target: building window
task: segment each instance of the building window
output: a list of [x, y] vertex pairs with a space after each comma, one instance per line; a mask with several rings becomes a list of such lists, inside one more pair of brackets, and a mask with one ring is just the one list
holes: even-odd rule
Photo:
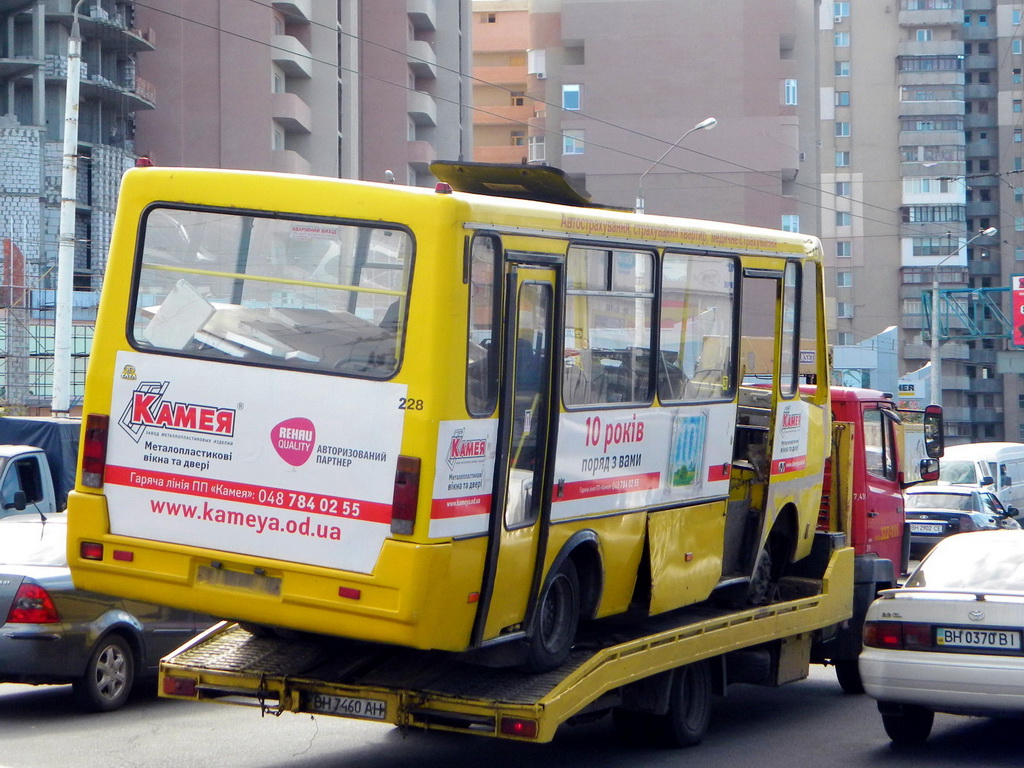
[[1022, 72], [1021, 68], [1012, 68], [1012, 84], [1021, 84], [1024, 82], [1024, 78], [1022, 78]]
[[840, 346], [852, 346], [854, 343], [854, 337], [852, 332], [837, 332], [837, 344]]
[[934, 55], [912, 56], [898, 56], [899, 71], [964, 71], [964, 57], [959, 55]]
[[525, 106], [526, 95], [522, 92], [516, 91], [511, 91], [510, 94], [511, 106]]
[[964, 120], [962, 116], [958, 115], [952, 116], [935, 116], [901, 119], [900, 131], [963, 131], [964, 125]]
[[482, 13], [480, 16], [481, 23], [490, 24], [496, 23], [496, 13]]
[[917, 237], [912, 239], [912, 255], [916, 257], [925, 257], [950, 255], [950, 245], [944, 237]]
[[528, 139], [528, 158], [530, 162], [544, 162], [546, 158], [545, 147], [545, 138], [542, 134], [537, 136], [530, 136]]
[[837, 287], [848, 288], [853, 286], [853, 273], [850, 271], [839, 271], [837, 274]]
[[1014, 253], [1015, 261], [1019, 262], [1024, 261], [1024, 246], [1015, 246]]
[[850, 32], [834, 32], [834, 47], [849, 47], [850, 43]]
[[932, 40], [932, 29], [916, 29], [916, 40], [919, 42], [927, 42]]
[[851, 151], [837, 151], [835, 154], [835, 163], [836, 167], [847, 167], [851, 165]]
[[782, 216], [782, 222], [781, 227], [783, 231], [791, 232], [795, 233], [800, 231], [799, 215], [787, 214]]
[[850, 106], [850, 92], [846, 91], [836, 91], [835, 94], [835, 106]]
[[1024, 188], [1018, 187], [1014, 187], [1014, 202], [1024, 202]]
[[580, 129], [572, 129], [563, 131], [563, 155], [579, 155], [584, 154], [584, 130]]
[[853, 306], [851, 302], [840, 301], [836, 303], [837, 309], [837, 317], [841, 319], [849, 319], [853, 317]]
[[1014, 217], [1014, 230], [1020, 232], [1024, 232], [1024, 217]]
[[1012, 25], [1017, 26], [1021, 25], [1022, 21], [1022, 12], [1019, 10], [1013, 10], [1011, 13]]
[[844, 18], [849, 17], [850, 13], [850, 2], [833, 2], [834, 14], [835, 19], [840, 21]]
[[844, 211], [835, 211], [835, 223], [837, 227], [846, 226], [851, 226], [852, 222], [852, 216], [850, 212]]
[[1012, 40], [1012, 53], [1018, 55], [1022, 53], [1022, 41], [1019, 37]]
[[798, 104], [797, 85], [797, 80], [793, 79], [786, 79], [784, 82], [784, 104], [788, 106], [795, 106]]
[[1022, 143], [1022, 129], [1014, 129], [1013, 136], [1013, 141], [1016, 143]]
[[836, 242], [836, 254], [837, 258], [848, 258], [852, 256], [852, 241], [841, 240]]
[[581, 109], [581, 86], [577, 84], [562, 85], [562, 108], [565, 110], [572, 110], [576, 111]]
[[283, 131], [276, 127], [274, 127], [272, 131], [272, 149], [275, 151], [281, 151], [285, 149], [285, 135]]
[[850, 77], [850, 61], [836, 61], [834, 64], [834, 73], [836, 77]]
[[840, 181], [835, 183], [835, 196], [851, 197], [851, 182], [847, 181]]
[[850, 123], [848, 122], [841, 121], [835, 123], [834, 134], [835, 137], [848, 137], [851, 135], [850, 130]]
[[524, 146], [526, 143], [525, 130], [511, 130], [511, 146]]

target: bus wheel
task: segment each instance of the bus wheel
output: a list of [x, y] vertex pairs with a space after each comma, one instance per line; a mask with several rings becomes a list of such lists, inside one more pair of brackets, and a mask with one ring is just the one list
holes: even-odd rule
[[747, 602], [751, 605], [762, 605], [768, 603], [772, 584], [773, 561], [769, 540], [758, 555], [748, 586], [747, 595]]
[[705, 660], [675, 669], [667, 714], [662, 715], [619, 709], [613, 710], [613, 721], [620, 739], [633, 746], [652, 746], [674, 748], [693, 746], [701, 742], [710, 724], [712, 685], [710, 664]]
[[577, 570], [571, 559], [566, 559], [555, 573], [550, 576], [541, 594], [528, 643], [527, 656], [523, 666], [529, 672], [540, 672], [553, 669], [561, 665], [567, 657], [574, 642], [580, 615], [580, 586]]

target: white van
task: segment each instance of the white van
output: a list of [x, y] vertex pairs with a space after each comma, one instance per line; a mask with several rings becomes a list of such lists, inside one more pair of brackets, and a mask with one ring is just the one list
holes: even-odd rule
[[984, 442], [947, 446], [940, 462], [940, 477], [938, 483], [983, 487], [994, 492], [1005, 507], [1011, 506], [1024, 510], [1024, 443], [1002, 442]]

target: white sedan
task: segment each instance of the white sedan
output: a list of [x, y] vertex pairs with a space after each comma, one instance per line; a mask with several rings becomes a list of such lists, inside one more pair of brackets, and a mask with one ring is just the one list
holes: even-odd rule
[[869, 607], [864, 627], [864, 647], [858, 661], [865, 691], [877, 701], [887, 735], [896, 744], [922, 744], [930, 733], [935, 712], [994, 717], [1024, 717], [1024, 530], [979, 531], [969, 536], [953, 536], [939, 542], [900, 589], [887, 590]]

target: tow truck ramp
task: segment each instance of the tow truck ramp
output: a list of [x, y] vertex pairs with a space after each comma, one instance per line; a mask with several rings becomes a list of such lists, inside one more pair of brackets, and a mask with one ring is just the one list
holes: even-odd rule
[[160, 664], [160, 692], [164, 697], [259, 706], [264, 713], [298, 712], [356, 718], [410, 727], [464, 732], [534, 742], [550, 742], [559, 725], [575, 717], [620, 706], [631, 689], [649, 685], [656, 675], [705, 659], [721, 659], [716, 690], [737, 679], [728, 672], [730, 658], [743, 668], [743, 652], [765, 651], [769, 675], [762, 681], [774, 685], [805, 678], [815, 632], [844, 622], [852, 613], [853, 549], [844, 546], [831, 552], [822, 579], [784, 578], [778, 600], [769, 606], [730, 611], [704, 603], [636, 624], [602, 622], [590, 638], [584, 633], [565, 664], [549, 673], [532, 674], [512, 669], [494, 669], [467, 662], [465, 655], [304, 636], [291, 639], [255, 635], [235, 623], [221, 622], [165, 658]]

